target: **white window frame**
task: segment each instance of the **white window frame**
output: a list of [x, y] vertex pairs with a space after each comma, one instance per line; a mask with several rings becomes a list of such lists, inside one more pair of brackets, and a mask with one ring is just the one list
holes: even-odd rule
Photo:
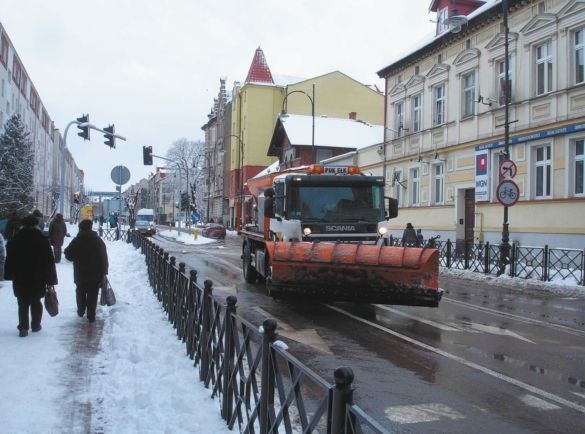
[[417, 132], [422, 130], [422, 95], [421, 93], [411, 96], [412, 114], [412, 119], [411, 126], [413, 132]]
[[463, 109], [462, 117], [467, 117], [475, 115], [476, 97], [476, 84], [477, 80], [476, 71], [474, 70], [466, 74], [462, 75], [462, 111]]
[[[497, 89], [498, 101], [499, 106], [504, 106], [505, 104], [505, 59], [501, 59], [501, 60], [497, 62], [497, 70], [496, 85]], [[514, 101], [513, 100], [512, 92], [513, 88], [513, 62], [511, 58], [509, 58], [508, 67], [508, 81], [510, 89], [510, 102]]]
[[432, 182], [432, 201], [434, 205], [439, 205], [444, 203], [444, 186], [445, 166], [443, 162], [438, 164], [434, 164], [431, 166]]
[[552, 45], [552, 41], [550, 40], [535, 45], [534, 49], [535, 61], [535, 94], [538, 96], [551, 92], [553, 87], [553, 70], [554, 66], [553, 62]]
[[446, 112], [446, 83], [442, 83], [437, 85], [432, 88], [433, 102], [433, 126], [438, 126], [444, 124], [446, 120], [445, 118]]
[[399, 101], [394, 103], [394, 128], [396, 133], [396, 137], [403, 137], [404, 105], [404, 101]]
[[585, 27], [574, 31], [572, 37], [573, 45], [572, 49], [573, 53], [573, 80], [574, 84], [580, 84], [585, 83]]
[[572, 162], [570, 180], [571, 192], [573, 196], [580, 197], [585, 197], [585, 138], [580, 138], [571, 141], [571, 148], [570, 153]]
[[448, 17], [448, 7], [444, 7], [444, 8], [438, 10], [437, 13], [437, 26], [438, 34], [442, 33], [448, 30], [450, 28], [449, 27], [445, 22]]
[[401, 206], [402, 202], [402, 191], [403, 187], [401, 183], [402, 179], [402, 169], [394, 169], [392, 176], [393, 177], [392, 181], [393, 189], [392, 195], [393, 193], [393, 198], [397, 200], [399, 206]]
[[[533, 177], [532, 188], [534, 199], [548, 199], [552, 197], [552, 177], [553, 173], [552, 156], [552, 143], [545, 143], [533, 146], [532, 151], [533, 156], [532, 159], [533, 168], [532, 173]], [[541, 159], [538, 154], [542, 149], [543, 155]]]
[[421, 172], [421, 167], [413, 167], [408, 171], [410, 172], [409, 181], [409, 204], [412, 206], [416, 206], [420, 204], [420, 188], [421, 180], [420, 176]]

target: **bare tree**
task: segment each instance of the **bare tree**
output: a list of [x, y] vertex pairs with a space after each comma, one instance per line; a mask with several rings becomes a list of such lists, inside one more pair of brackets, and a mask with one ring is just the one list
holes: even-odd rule
[[[166, 158], [172, 161], [170, 163], [173, 168], [178, 170], [179, 178], [179, 193], [187, 192], [189, 196], [189, 205], [190, 211], [197, 211], [197, 186], [200, 181], [203, 161], [205, 157], [204, 150], [204, 143], [200, 141], [189, 141], [185, 137], [177, 140], [172, 144], [167, 152]], [[188, 219], [190, 213], [186, 213]]]

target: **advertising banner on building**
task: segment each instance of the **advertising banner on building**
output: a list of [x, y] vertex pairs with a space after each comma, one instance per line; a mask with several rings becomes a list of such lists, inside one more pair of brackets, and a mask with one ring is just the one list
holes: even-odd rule
[[481, 150], [476, 152], [476, 163], [475, 186], [475, 202], [485, 201], [489, 201], [489, 188], [488, 165], [488, 150]]

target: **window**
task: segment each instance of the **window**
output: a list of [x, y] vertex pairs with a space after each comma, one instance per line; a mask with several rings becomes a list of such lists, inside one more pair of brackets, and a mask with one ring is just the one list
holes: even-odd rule
[[412, 114], [412, 132], [419, 132], [422, 128], [422, 96], [423, 95], [419, 94], [412, 97], [411, 96]]
[[445, 121], [445, 109], [446, 105], [445, 84], [441, 84], [433, 88], [433, 99], [434, 103], [433, 120], [433, 125], [435, 126], [443, 124]]
[[401, 195], [403, 187], [400, 183], [401, 183], [402, 179], [402, 170], [399, 170], [395, 169], [393, 173], [392, 185], [393, 189], [392, 194], [393, 192], [393, 198], [397, 200], [399, 206], [400, 204], [401, 206]]
[[581, 139], [574, 141], [573, 145], [574, 151], [574, 156], [573, 179], [574, 177], [573, 186], [574, 194], [581, 196], [585, 194], [585, 178], [584, 174], [585, 170], [585, 139]]
[[[506, 77], [505, 60], [501, 60], [498, 64], [498, 69], [497, 84], [498, 90], [498, 102], [500, 106], [504, 106], [506, 103]], [[511, 103], [512, 97], [512, 63], [510, 59], [508, 66], [508, 87], [509, 91], [508, 95]]]
[[317, 149], [316, 152], [316, 162], [320, 162], [321, 161], [332, 157], [332, 150], [330, 149]]
[[2, 34], [0, 40], [0, 62], [6, 67], [7, 67], [8, 61], [8, 40], [5, 34]]
[[541, 95], [550, 92], [552, 89], [552, 72], [553, 68], [552, 49], [552, 45], [550, 41], [537, 46], [536, 47], [536, 95]]
[[12, 78], [14, 83], [20, 88], [21, 78], [21, 67], [19, 62], [15, 55], [13, 61], [13, 65]]
[[419, 196], [420, 182], [420, 167], [410, 169], [410, 205], [418, 205], [420, 200]]
[[445, 21], [448, 17], [448, 9], [449, 8], [445, 7], [437, 11], [437, 33], [439, 34], [449, 29], [449, 27], [445, 22]]
[[585, 81], [585, 29], [580, 29], [574, 33], [574, 74], [575, 84], [584, 83]]
[[401, 137], [403, 134], [403, 122], [404, 106], [403, 102], [398, 102], [394, 104], [394, 124], [396, 132], [396, 137]]
[[535, 198], [546, 198], [551, 196], [551, 170], [552, 166], [551, 157], [551, 145], [544, 145], [542, 146], [535, 147], [534, 176], [535, 180], [534, 187]]
[[440, 163], [432, 166], [433, 183], [432, 186], [432, 199], [434, 204], [442, 204], [444, 201], [444, 196], [443, 192], [444, 188], [444, 164]]
[[475, 71], [470, 73], [463, 76], [463, 117], [471, 116], [475, 114], [475, 96], [476, 92], [475, 87]]

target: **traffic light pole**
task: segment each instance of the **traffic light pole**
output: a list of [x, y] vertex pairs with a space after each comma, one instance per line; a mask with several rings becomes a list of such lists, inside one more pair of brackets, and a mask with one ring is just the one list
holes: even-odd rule
[[[88, 122], [80, 122], [76, 120], [68, 123], [64, 130], [63, 139], [63, 149], [61, 155], [61, 165], [59, 201], [59, 211], [62, 215], [64, 212], [64, 206], [65, 184], [65, 173], [66, 169], [65, 160], [65, 156], [68, 149], [67, 146], [67, 136], [69, 128], [74, 124], [78, 125], [80, 127], [86, 127], [90, 129], [106, 133], [107, 131], [103, 130]], [[121, 140], [126, 141], [126, 138], [117, 134], [112, 136]]]

